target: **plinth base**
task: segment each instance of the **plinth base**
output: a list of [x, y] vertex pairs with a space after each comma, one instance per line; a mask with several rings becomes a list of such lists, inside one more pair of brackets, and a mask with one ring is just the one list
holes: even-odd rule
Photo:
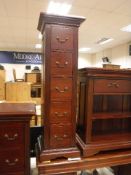
[[42, 161], [55, 159], [58, 158], [71, 158], [80, 157], [80, 152], [77, 147], [74, 147], [65, 149], [60, 149], [56, 150], [58, 149], [47, 150], [43, 150], [40, 154], [40, 162]]
[[106, 151], [115, 150], [124, 149], [131, 148], [131, 141], [123, 140], [110, 141], [109, 143], [108, 141], [106, 142], [102, 141], [98, 142], [92, 142], [88, 144], [85, 144], [81, 138], [80, 138], [78, 134], [76, 134], [76, 141], [78, 145], [78, 146], [82, 152], [82, 156], [85, 157], [87, 157], [92, 156], [102, 151]]

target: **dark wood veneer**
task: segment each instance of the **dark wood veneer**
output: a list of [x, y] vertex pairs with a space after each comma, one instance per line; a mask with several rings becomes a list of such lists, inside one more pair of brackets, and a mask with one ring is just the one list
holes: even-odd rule
[[77, 138], [78, 144], [83, 152], [83, 156], [89, 156], [96, 153], [100, 151], [130, 148], [131, 146], [131, 87], [131, 70], [123, 69], [114, 70], [110, 69], [96, 68], [85, 68], [79, 70], [79, 112], [78, 117]]
[[[46, 174], [51, 175], [61, 174], [62, 175], [64, 173], [68, 175], [68, 173], [80, 171], [89, 169], [93, 169], [100, 168], [112, 166], [122, 165], [129, 164], [127, 163], [131, 162], [131, 150], [119, 150], [115, 151], [110, 151], [97, 154], [90, 157], [85, 158], [81, 158], [81, 160], [62, 160], [60, 159], [52, 161], [47, 162], [45, 161], [42, 165], [39, 161], [38, 164], [38, 166], [40, 175]], [[118, 175], [123, 175], [123, 173], [121, 174], [118, 173]], [[124, 170], [125, 175], [126, 169], [124, 168], [125, 172]]]
[[35, 105], [33, 104], [24, 104], [4, 103], [0, 103], [0, 174], [3, 175], [29, 175], [30, 173], [30, 164], [29, 153], [30, 155], [29, 148], [29, 122], [32, 116], [35, 115]]
[[71, 17], [55, 15], [46, 14], [41, 12], [39, 20], [38, 29], [43, 35], [43, 50], [44, 66], [43, 64], [44, 69], [43, 73], [44, 81], [45, 86], [43, 87], [45, 96], [43, 96], [44, 100], [44, 138], [42, 151], [40, 155], [40, 161], [53, 159], [60, 157], [76, 157], [80, 156], [80, 152], [76, 146], [75, 136], [76, 126], [76, 95], [77, 87], [76, 89], [77, 75], [78, 48], [78, 28], [85, 19], [83, 18]]

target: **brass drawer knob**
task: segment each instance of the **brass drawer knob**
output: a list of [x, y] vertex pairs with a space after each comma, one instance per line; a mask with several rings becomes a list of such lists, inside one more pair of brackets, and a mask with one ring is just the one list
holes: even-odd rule
[[109, 87], [113, 87], [118, 88], [119, 86], [120, 85], [116, 82], [111, 82], [110, 84], [109, 82], [107, 86]]
[[64, 39], [60, 39], [60, 37], [58, 35], [56, 38], [58, 42], [62, 43], [66, 43], [64, 42], [68, 41], [69, 38], [67, 37]]
[[55, 112], [55, 115], [58, 117], [62, 117], [67, 116], [68, 112], [64, 112], [62, 113]]
[[18, 135], [19, 134], [15, 133], [14, 136], [11, 137], [7, 134], [4, 135], [5, 138], [9, 141], [13, 141], [17, 139]]
[[9, 159], [6, 159], [5, 162], [6, 163], [10, 166], [12, 166], [16, 165], [19, 160], [17, 157], [12, 163]]
[[68, 87], [64, 87], [64, 90], [60, 90], [59, 87], [55, 87], [55, 88], [58, 92], [63, 93], [67, 91], [68, 91]]
[[65, 62], [62, 66], [59, 61], [56, 61], [56, 64], [58, 68], [63, 68], [67, 66], [68, 65], [68, 61], [65, 61]]
[[64, 134], [65, 135], [61, 136], [54, 135], [54, 137], [57, 141], [61, 141], [68, 137], [68, 135]]

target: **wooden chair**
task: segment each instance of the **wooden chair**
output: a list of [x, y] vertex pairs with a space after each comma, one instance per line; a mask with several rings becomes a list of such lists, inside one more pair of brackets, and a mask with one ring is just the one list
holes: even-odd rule
[[13, 73], [14, 81], [17, 82], [24, 82], [24, 79], [17, 79], [16, 76], [16, 71], [17, 70], [13, 69]]

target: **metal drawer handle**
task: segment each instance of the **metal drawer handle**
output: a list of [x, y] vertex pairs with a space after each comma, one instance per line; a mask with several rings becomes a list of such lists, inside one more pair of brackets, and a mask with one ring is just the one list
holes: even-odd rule
[[68, 112], [64, 112], [62, 113], [55, 112], [55, 115], [58, 117], [62, 117], [67, 116]]
[[17, 158], [13, 161], [15, 162], [10, 162], [10, 160], [8, 159], [5, 160], [5, 164], [6, 162], [9, 166], [13, 166], [17, 164], [16, 163], [20, 160]]
[[16, 135], [15, 133], [13, 137], [11, 137], [7, 134], [4, 135], [5, 138], [10, 141], [16, 140], [16, 139], [18, 136], [17, 132]]
[[60, 62], [56, 61], [56, 63], [57, 67], [62, 68], [67, 67], [65, 66], [69, 64], [67, 63], [69, 62], [65, 61], [64, 65], [60, 65]]
[[55, 87], [55, 88], [58, 92], [63, 93], [67, 91], [68, 91], [68, 87], [64, 87], [64, 90], [60, 90], [59, 87]]
[[64, 134], [64, 135], [60, 137], [60, 136], [55, 135], [54, 138], [58, 141], [62, 141], [63, 139], [68, 137], [68, 135]]
[[114, 87], [118, 88], [119, 86], [120, 85], [116, 82], [112, 82], [107, 85], [109, 87]]
[[57, 36], [56, 38], [58, 42], [62, 43], [66, 43], [64, 42], [68, 41], [69, 38], [61, 39], [59, 39], [61, 38]]

